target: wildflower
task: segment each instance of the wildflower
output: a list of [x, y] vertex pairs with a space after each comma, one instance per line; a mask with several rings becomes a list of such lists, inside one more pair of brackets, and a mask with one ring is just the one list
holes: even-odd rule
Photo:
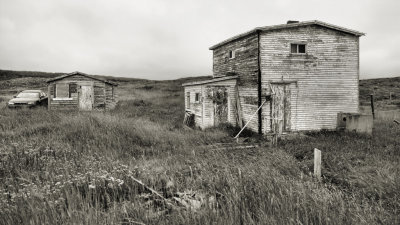
[[123, 183], [124, 185], [124, 181], [119, 179], [117, 179], [118, 184], [120, 187]]

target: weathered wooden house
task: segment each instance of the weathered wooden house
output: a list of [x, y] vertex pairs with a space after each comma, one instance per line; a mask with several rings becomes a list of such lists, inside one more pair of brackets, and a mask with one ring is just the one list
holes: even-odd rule
[[58, 109], [79, 110], [87, 111], [94, 110], [105, 110], [112, 109], [116, 106], [117, 100], [116, 88], [117, 84], [94, 76], [79, 72], [73, 72], [47, 81], [48, 85], [48, 110]]
[[221, 121], [242, 126], [248, 123], [248, 128], [262, 134], [325, 129], [335, 129], [338, 112], [353, 113], [359, 113], [359, 37], [365, 34], [360, 32], [319, 21], [309, 21], [303, 22], [289, 21], [286, 24], [256, 28], [228, 39], [209, 48], [213, 51], [213, 79], [204, 81], [183, 84], [185, 93], [185, 109], [194, 114], [196, 125], [202, 128], [218, 125]]

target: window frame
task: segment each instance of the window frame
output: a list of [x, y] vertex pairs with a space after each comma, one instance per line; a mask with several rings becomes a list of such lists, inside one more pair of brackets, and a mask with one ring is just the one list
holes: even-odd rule
[[[55, 100], [72, 100], [74, 99], [70, 97], [70, 83], [66, 83], [60, 82], [59, 83], [55, 83], [55, 90], [54, 94], [56, 96], [52, 99]], [[59, 86], [57, 85], [65, 85], [66, 88], [68, 93], [67, 92], [67, 97], [63, 96], [65, 97], [59, 97], [58, 88]]]
[[229, 50], [228, 55], [229, 59], [234, 59], [236, 56], [236, 50]]
[[195, 101], [193, 102], [198, 103], [199, 103], [201, 98], [200, 92], [195, 92]]
[[[294, 43], [290, 43], [290, 45], [289, 50], [290, 54], [297, 54], [302, 55], [307, 54], [307, 45], [306, 43], [296, 42], [292, 42]], [[299, 47], [300, 45], [304, 45], [304, 54], [303, 52], [299, 52]], [[296, 52], [292, 52], [292, 46], [295, 45], [296, 45], [296, 50], [297, 50]]]

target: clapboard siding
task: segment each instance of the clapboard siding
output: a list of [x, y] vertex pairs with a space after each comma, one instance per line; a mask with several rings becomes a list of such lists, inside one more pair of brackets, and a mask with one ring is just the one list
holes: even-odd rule
[[[184, 87], [185, 109], [190, 111], [195, 114], [195, 121], [196, 125], [203, 129], [214, 126], [214, 104], [212, 99], [208, 97], [209, 91], [214, 87], [218, 86], [222, 86], [227, 89], [228, 97], [228, 122], [236, 126], [236, 109], [235, 111], [236, 95], [235, 89], [236, 83], [235, 79], [228, 80], [215, 82], [205, 84], [186, 86]], [[195, 103], [195, 94], [200, 92], [200, 101]], [[187, 97], [188, 92], [190, 95], [190, 103], [188, 106]]]
[[[260, 126], [263, 133], [272, 132], [272, 127], [277, 128], [274, 132], [283, 132], [328, 129], [335, 129], [337, 112], [359, 113], [358, 89], [359, 71], [359, 38], [363, 33], [318, 21], [300, 23], [257, 28], [224, 41], [210, 48], [213, 52], [213, 80], [223, 79], [230, 76], [237, 77], [236, 87], [229, 88], [230, 104], [230, 111], [229, 120], [236, 123], [236, 107], [232, 106], [232, 99], [238, 95], [241, 108], [241, 116], [244, 123], [250, 121], [247, 128], [257, 132]], [[201, 107], [201, 120], [204, 127], [213, 126], [214, 105], [211, 100], [204, 98]], [[291, 53], [291, 44], [306, 44], [306, 54]], [[202, 96], [206, 95], [205, 88], [217, 84], [210, 81], [207, 85], [203, 84], [196, 87], [192, 85], [191, 89], [200, 88]], [[268, 99], [263, 107], [260, 122], [258, 115], [254, 115], [259, 104]], [[271, 91], [272, 86], [280, 95], [274, 95]], [[234, 58], [230, 58], [230, 50], [235, 52]], [[185, 90], [189, 90], [188, 85]]]
[[[93, 86], [93, 109], [96, 110], [113, 109], [116, 105], [117, 101], [116, 86], [105, 82], [105, 81], [94, 79], [85, 75], [81, 75], [79, 72], [75, 72], [74, 75], [66, 76], [60, 79], [56, 79], [52, 81], [48, 82], [48, 108], [51, 110], [62, 109], [71, 110], [75, 110], [79, 109], [79, 97], [81, 94], [81, 90], [80, 86], [84, 85], [88, 85]], [[61, 83], [66, 84], [77, 84], [77, 93], [71, 93], [71, 100], [66, 100], [54, 99], [58, 97], [55, 94], [55, 89], [56, 85]]]
[[[258, 34], [252, 34], [232, 42], [228, 43], [217, 48], [213, 52], [213, 77], [222, 77], [231, 74], [238, 76], [238, 87], [239, 95], [242, 111], [242, 118], [245, 124], [247, 123], [258, 107], [258, 96], [257, 92], [258, 72]], [[258, 131], [258, 118], [256, 115], [248, 125], [248, 128], [256, 132]], [[229, 57], [229, 51], [235, 51], [235, 57], [231, 59]]]
[[[262, 94], [270, 93], [269, 86], [270, 81], [298, 81], [290, 85], [292, 106], [291, 111], [291, 124], [292, 130], [306, 130], [335, 129], [337, 112], [346, 112], [357, 113], [359, 105], [358, 99], [359, 61], [359, 38], [353, 35], [315, 25], [310, 26], [270, 31], [261, 33], [260, 40], [262, 83]], [[290, 54], [290, 43], [306, 43], [306, 54]], [[263, 109], [263, 116], [265, 121], [270, 121], [270, 105], [265, 105]], [[264, 132], [270, 132], [271, 125], [263, 123]]]

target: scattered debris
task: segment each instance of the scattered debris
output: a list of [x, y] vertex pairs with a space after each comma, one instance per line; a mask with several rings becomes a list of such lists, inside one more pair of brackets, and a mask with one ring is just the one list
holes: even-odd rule
[[171, 209], [176, 209], [176, 205], [175, 205], [169, 200], [165, 198], [159, 193], [153, 189], [144, 184], [143, 182], [131, 176], [129, 177], [135, 182], [139, 184], [147, 190], [151, 192], [151, 193], [155, 195], [163, 201], [167, 206], [173, 208]]
[[184, 120], [183, 122], [186, 126], [191, 128], [195, 126], [195, 114], [188, 110], [186, 110]]
[[207, 206], [211, 208], [215, 208], [216, 204], [216, 198], [213, 196], [207, 196], [205, 193], [188, 190], [184, 192], [177, 192], [174, 198], [173, 196], [173, 199], [180, 205], [190, 210], [195, 211], [199, 210], [203, 207]]

